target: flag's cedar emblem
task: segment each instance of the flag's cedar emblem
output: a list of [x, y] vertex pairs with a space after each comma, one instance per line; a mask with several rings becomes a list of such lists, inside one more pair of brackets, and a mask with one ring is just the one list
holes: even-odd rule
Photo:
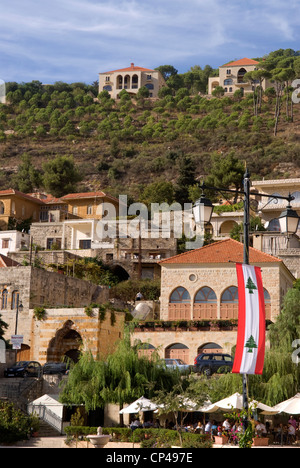
[[253, 294], [254, 290], [257, 290], [257, 288], [251, 278], [249, 277], [247, 282], [246, 287], [249, 291], [250, 294]]
[[257, 346], [254, 339], [252, 335], [251, 335], [247, 342], [246, 341], [245, 348], [248, 348], [248, 353], [253, 353], [253, 349], [256, 348], [257, 348]]

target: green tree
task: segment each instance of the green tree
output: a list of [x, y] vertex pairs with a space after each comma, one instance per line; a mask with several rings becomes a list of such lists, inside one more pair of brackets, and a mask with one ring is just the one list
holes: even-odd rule
[[41, 184], [41, 176], [39, 171], [33, 165], [31, 156], [27, 153], [24, 153], [20, 158], [22, 163], [18, 167], [17, 173], [12, 177], [12, 181], [13, 187], [15, 187], [22, 192], [26, 193], [30, 193], [34, 191], [34, 189], [39, 188]]
[[44, 173], [42, 181], [43, 185], [47, 192], [51, 194], [56, 197], [60, 197], [68, 193], [76, 191], [76, 184], [82, 180], [82, 176], [79, 171], [75, 164], [72, 156], [58, 156], [47, 163], [43, 164], [43, 169]]
[[151, 203], [158, 203], [160, 204], [164, 202], [170, 204], [174, 201], [174, 188], [172, 182], [162, 181], [158, 181], [150, 184], [145, 188], [142, 194], [141, 198], [149, 207]]
[[[222, 155], [215, 152], [212, 156], [212, 166], [209, 174], [205, 181], [208, 186], [213, 186], [227, 189], [234, 186], [237, 191], [242, 189], [243, 177], [245, 172], [245, 168], [243, 162], [238, 159], [238, 158], [233, 151], [227, 155]], [[234, 198], [234, 203], [237, 203], [238, 193], [237, 192]]]
[[[143, 349], [141, 343], [136, 343], [132, 346], [129, 330], [127, 330], [123, 338], [119, 343], [115, 352], [111, 354], [104, 360], [95, 360], [89, 352], [82, 355], [79, 361], [70, 372], [68, 380], [60, 397], [60, 401], [67, 404], [83, 404], [87, 411], [93, 410], [99, 407], [103, 407], [107, 403], [118, 403], [121, 410], [124, 404], [130, 403], [143, 395], [148, 398], [152, 398], [156, 391], [163, 389], [168, 392], [174, 385], [178, 377], [176, 373], [170, 372], [161, 365], [158, 357], [153, 355], [151, 360], [140, 352]], [[120, 414], [120, 424], [124, 423]]]

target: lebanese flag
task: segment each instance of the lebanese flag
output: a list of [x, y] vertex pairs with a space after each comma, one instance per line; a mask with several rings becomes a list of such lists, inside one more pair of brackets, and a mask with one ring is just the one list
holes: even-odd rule
[[238, 321], [238, 330], [236, 352], [232, 372], [243, 374], [262, 374], [264, 365], [265, 345], [265, 313], [264, 292], [260, 267], [242, 264], [236, 264], [238, 283], [239, 310]]

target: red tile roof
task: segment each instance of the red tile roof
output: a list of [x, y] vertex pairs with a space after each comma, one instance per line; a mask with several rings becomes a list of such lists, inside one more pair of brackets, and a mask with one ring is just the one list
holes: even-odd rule
[[8, 267], [19, 266], [20, 264], [14, 260], [2, 254], [0, 254], [0, 268]]
[[246, 58], [245, 58], [225, 64], [224, 63], [223, 67], [228, 66], [239, 66], [256, 65], [258, 64], [261, 63], [252, 59]]
[[16, 190], [12, 189], [8, 189], [0, 191], [0, 196], [11, 195], [15, 195], [19, 197], [24, 198], [37, 203], [39, 204], [43, 204], [43, 201], [37, 198], [30, 195], [31, 194], [26, 194]]
[[[233, 262], [236, 263], [243, 263], [243, 252], [244, 248], [243, 244], [232, 239], [228, 239], [221, 241], [212, 243], [201, 248], [189, 251], [179, 255], [158, 262], [162, 265], [175, 264], [212, 264]], [[282, 261], [277, 258], [250, 247], [250, 264], [267, 263], [282, 263]]]
[[120, 201], [118, 199], [112, 196], [101, 191], [97, 191], [93, 192], [75, 193], [68, 194], [62, 197], [61, 196], [61, 200], [72, 200], [86, 198], [104, 198], [106, 197], [113, 200], [118, 201]]
[[102, 73], [100, 74], [108, 74], [117, 72], [121, 72], [143, 71], [153, 72], [155, 70], [146, 68], [135, 66], [134, 63], [131, 63], [131, 66], [126, 68], [120, 69], [115, 70]]

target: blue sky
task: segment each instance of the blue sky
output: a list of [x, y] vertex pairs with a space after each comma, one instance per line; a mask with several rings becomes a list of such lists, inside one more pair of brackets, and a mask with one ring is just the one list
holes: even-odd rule
[[300, 9], [299, 0], [290, 0], [286, 3], [278, 0], [222, 0], [128, 0], [0, 0], [0, 78], [6, 81], [28, 82], [35, 79], [47, 84], [57, 81], [91, 83], [98, 79], [98, 73], [129, 66], [131, 62], [143, 67], [152, 68], [167, 64], [172, 65], [182, 74], [195, 65], [217, 67], [231, 60], [247, 57], [252, 58], [261, 56], [280, 48], [300, 49]]

